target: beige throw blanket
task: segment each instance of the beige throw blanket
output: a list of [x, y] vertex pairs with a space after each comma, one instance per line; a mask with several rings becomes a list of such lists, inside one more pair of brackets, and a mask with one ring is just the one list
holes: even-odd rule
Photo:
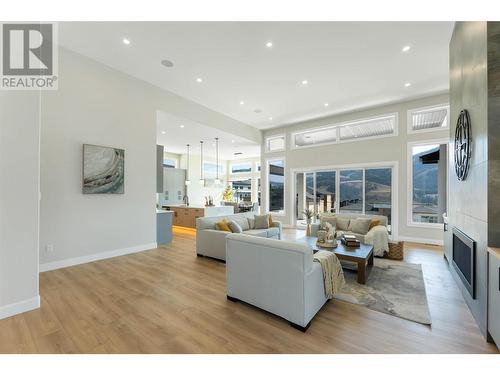
[[334, 253], [329, 251], [319, 251], [314, 254], [314, 261], [319, 262], [322, 268], [323, 276], [324, 283], [325, 295], [327, 299], [332, 299], [335, 293], [336, 294], [344, 287], [345, 283], [344, 275], [340, 261]]

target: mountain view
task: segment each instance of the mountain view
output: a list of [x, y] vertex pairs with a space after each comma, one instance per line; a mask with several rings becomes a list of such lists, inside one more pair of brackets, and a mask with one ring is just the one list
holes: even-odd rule
[[422, 152], [413, 155], [413, 202], [418, 204], [429, 205], [437, 205], [438, 195], [438, 164], [423, 164], [420, 158], [423, 155], [437, 151], [439, 147]]

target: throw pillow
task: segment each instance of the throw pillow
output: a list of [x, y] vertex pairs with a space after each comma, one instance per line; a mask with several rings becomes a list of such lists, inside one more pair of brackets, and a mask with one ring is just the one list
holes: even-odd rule
[[224, 231], [231, 232], [231, 230], [229, 226], [229, 224], [226, 219], [223, 219], [223, 220], [216, 223], [216, 229], [220, 231]]
[[269, 227], [273, 227], [273, 223], [272, 216], [273, 215], [269, 214]]
[[255, 229], [255, 218], [248, 218], [249, 229]]
[[265, 215], [256, 215], [254, 216], [255, 222], [255, 229], [268, 229], [269, 227], [269, 215], [267, 214]]
[[[229, 224], [229, 227], [233, 233], [242, 233], [243, 231], [242, 227], [239, 224], [239, 223], [233, 220], [230, 220], [228, 226]], [[247, 223], [248, 225], [248, 222]]]
[[342, 217], [338, 216], [336, 222], [336, 228], [337, 230], [346, 231], [348, 230], [349, 226], [350, 219], [345, 217]]
[[230, 218], [235, 222], [238, 223], [242, 230], [242, 231], [246, 231], [250, 229], [250, 226], [248, 221], [246, 217], [242, 216], [237, 216], [237, 215], [233, 217]]
[[348, 230], [352, 232], [365, 235], [368, 232], [371, 221], [371, 219], [369, 218], [357, 218], [350, 221]]
[[380, 220], [376, 219], [373, 219], [370, 224], [369, 229], [370, 230], [374, 227], [380, 225]]
[[335, 216], [329, 216], [331, 215], [325, 216], [327, 215], [322, 215], [321, 218], [321, 226], [323, 226], [325, 222], [328, 222], [330, 224], [335, 228], [337, 225], [337, 217]]

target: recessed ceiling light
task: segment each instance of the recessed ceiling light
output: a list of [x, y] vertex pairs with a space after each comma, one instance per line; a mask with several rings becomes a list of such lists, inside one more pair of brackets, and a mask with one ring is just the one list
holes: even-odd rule
[[196, 82], [201, 83], [203, 82], [203, 79], [201, 78], [196, 78]]
[[410, 87], [411, 85], [411, 83], [407, 82], [404, 84], [404, 87]]
[[123, 38], [123, 43], [127, 45], [131, 45], [129, 44], [131, 43], [129, 39], [125, 38]]
[[329, 103], [324, 103], [324, 106], [327, 107], [329, 106]]
[[166, 134], [166, 131], [161, 131], [161, 134]]
[[302, 83], [302, 85], [307, 85], [308, 84], [308, 80], [303, 80]]
[[266, 46], [267, 48], [271, 48], [273, 45], [272, 41], [268, 41], [266, 44]]
[[164, 59], [164, 60], [161, 61], [161, 64], [166, 67], [170, 67], [169, 68], [174, 66], [173, 62], [169, 60]]
[[245, 104], [244, 101], [239, 101], [241, 102], [238, 104], [243, 105]]
[[268, 117], [268, 119], [272, 121], [273, 119], [273, 117]]
[[182, 123], [180, 126], [180, 128], [184, 128], [185, 127]]
[[231, 143], [235, 143], [235, 140], [231, 140]]
[[402, 49], [402, 52], [408, 52], [411, 48], [408, 44], [406, 47], [405, 45]]

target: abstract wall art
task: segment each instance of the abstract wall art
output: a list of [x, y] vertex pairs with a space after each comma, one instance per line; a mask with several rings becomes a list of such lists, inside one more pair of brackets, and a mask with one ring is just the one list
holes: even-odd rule
[[83, 194], [124, 194], [124, 150], [110, 147], [85, 144], [83, 146]]

